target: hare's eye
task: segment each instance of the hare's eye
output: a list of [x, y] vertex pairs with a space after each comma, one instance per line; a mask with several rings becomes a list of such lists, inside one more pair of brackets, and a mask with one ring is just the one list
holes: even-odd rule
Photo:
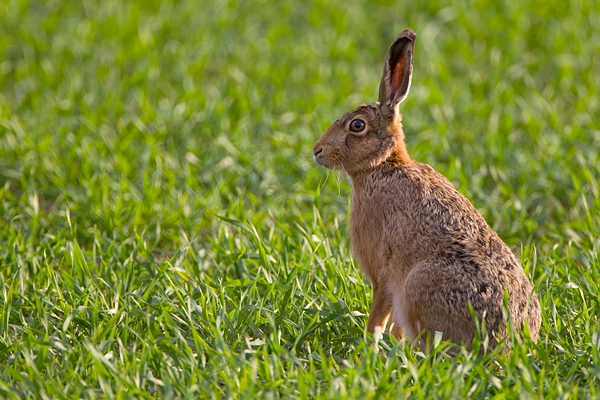
[[350, 123], [349, 127], [350, 131], [355, 133], [359, 133], [365, 130], [366, 126], [366, 123], [361, 119], [355, 119], [350, 122]]

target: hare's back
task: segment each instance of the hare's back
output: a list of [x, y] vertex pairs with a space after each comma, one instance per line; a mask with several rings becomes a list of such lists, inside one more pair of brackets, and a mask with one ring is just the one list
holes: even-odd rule
[[466, 239], [467, 237], [476, 238], [483, 233], [488, 234], [492, 232], [481, 215], [466, 197], [456, 190], [450, 181], [427, 164], [415, 163], [414, 165], [399, 167], [394, 171], [396, 187], [398, 191], [402, 192], [402, 196], [398, 196], [399, 201], [405, 202], [404, 207], [411, 213], [412, 219], [425, 228], [428, 234], [438, 238]]
[[[458, 192], [446, 178], [425, 164], [419, 164], [399, 172], [399, 184], [406, 187], [412, 197], [410, 201], [413, 219], [421, 229], [410, 229], [421, 234], [414, 236], [415, 248], [426, 249], [422, 254], [423, 258], [419, 261], [409, 274], [411, 283], [406, 285], [416, 290], [409, 296], [421, 304], [426, 304], [425, 298], [442, 313], [462, 312], [470, 306], [480, 318], [486, 315], [487, 327], [495, 331], [502, 322], [502, 313], [505, 290], [509, 293], [508, 306], [514, 321], [518, 326], [539, 307], [536, 296], [532, 299], [532, 287], [517, 259], [510, 249], [490, 227], [468, 199]], [[540, 319], [534, 315], [529, 317], [532, 321], [532, 329], [537, 334]], [[470, 315], [466, 314], [462, 317], [469, 319]]]
[[[402, 219], [403, 225], [400, 229], [411, 232], [408, 240], [414, 242], [412, 247], [421, 254], [421, 259], [440, 259], [449, 260], [468, 269], [471, 275], [479, 270], [486, 270], [487, 280], [491, 276], [498, 278], [502, 275], [508, 275], [509, 279], [516, 274], [522, 273], [522, 269], [513, 253], [489, 226], [481, 215], [465, 196], [458, 192], [446, 178], [425, 164], [416, 164], [411, 167], [398, 168], [395, 172], [396, 189], [400, 194], [394, 197], [394, 201], [403, 203], [396, 208], [409, 217]], [[407, 243], [398, 243], [398, 247], [407, 247]], [[402, 242], [406, 241], [408, 236], [402, 236]], [[394, 196], [384, 196], [389, 199]]]

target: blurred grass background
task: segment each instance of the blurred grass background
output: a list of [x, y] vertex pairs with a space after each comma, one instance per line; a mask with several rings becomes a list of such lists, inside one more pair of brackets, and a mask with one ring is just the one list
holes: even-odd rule
[[[87, 0], [78, 2], [7, 0], [0, 5], [0, 344], [0, 394], [9, 397], [202, 397], [295, 396], [440, 397], [595, 396], [599, 388], [598, 257], [600, 225], [599, 160], [600, 3], [593, 1], [433, 1], [422, 4], [400, 1], [145, 1]], [[346, 234], [350, 187], [344, 177], [315, 168], [310, 147], [333, 120], [360, 103], [374, 101], [388, 44], [407, 26], [418, 32], [412, 90], [402, 109], [409, 153], [447, 176], [472, 202], [518, 255], [541, 297], [545, 317], [538, 345], [518, 347], [511, 359], [501, 358], [494, 371], [484, 356], [457, 360], [416, 355], [414, 349], [386, 338], [383, 356], [363, 341], [371, 290], [352, 261]]]

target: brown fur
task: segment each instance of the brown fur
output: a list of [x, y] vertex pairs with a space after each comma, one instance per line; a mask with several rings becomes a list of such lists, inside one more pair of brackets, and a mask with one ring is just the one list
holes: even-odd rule
[[[391, 46], [385, 63], [378, 103], [360, 106], [336, 121], [314, 145], [313, 154], [317, 163], [331, 169], [341, 169], [347, 173], [354, 185], [350, 223], [351, 245], [362, 269], [372, 282], [374, 297], [367, 328], [369, 332], [383, 331], [390, 314], [393, 324], [392, 333], [399, 339], [407, 334], [412, 340], [429, 338], [437, 331], [443, 333], [443, 339], [470, 346], [476, 332], [476, 325], [470, 312], [471, 308], [479, 320], [484, 321], [487, 332], [498, 338], [506, 337], [506, 320], [503, 312], [505, 292], [513, 326], [520, 331], [527, 322], [532, 339], [536, 341], [541, 321], [539, 301], [519, 262], [508, 247], [488, 225], [471, 203], [443, 176], [427, 165], [413, 161], [407, 153], [398, 105], [408, 94], [412, 71], [412, 57], [416, 35], [408, 29], [400, 34]], [[351, 132], [350, 123], [357, 118], [367, 123], [363, 132]]]

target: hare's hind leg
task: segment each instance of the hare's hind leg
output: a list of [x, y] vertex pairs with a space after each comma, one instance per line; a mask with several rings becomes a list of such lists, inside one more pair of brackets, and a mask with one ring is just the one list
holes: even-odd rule
[[[463, 344], [470, 347], [477, 329], [476, 325], [470, 310], [474, 311], [477, 318], [481, 319], [485, 316], [487, 328], [496, 329], [502, 317], [502, 304], [503, 292], [492, 279], [477, 272], [469, 270], [459, 262], [454, 261], [434, 260], [435, 261], [421, 263], [413, 268], [407, 277], [405, 295], [408, 319], [417, 327], [422, 341], [431, 340], [436, 332], [441, 332], [444, 340], [449, 340], [457, 344]], [[486, 292], [480, 290], [485, 286]]]

